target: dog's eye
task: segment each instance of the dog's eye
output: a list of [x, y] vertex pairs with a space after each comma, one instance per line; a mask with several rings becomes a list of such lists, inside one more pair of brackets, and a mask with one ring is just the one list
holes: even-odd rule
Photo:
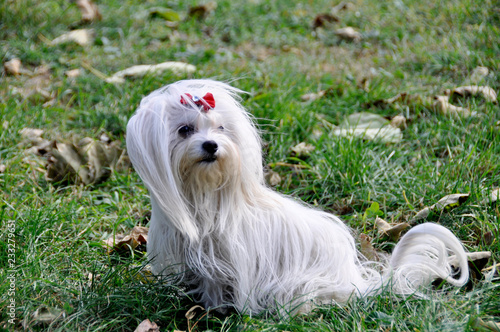
[[219, 126], [218, 129], [222, 131], [223, 129], [224, 131], [224, 127], [223, 126]]
[[194, 127], [189, 125], [184, 125], [178, 129], [178, 133], [184, 138], [188, 136], [194, 132]]

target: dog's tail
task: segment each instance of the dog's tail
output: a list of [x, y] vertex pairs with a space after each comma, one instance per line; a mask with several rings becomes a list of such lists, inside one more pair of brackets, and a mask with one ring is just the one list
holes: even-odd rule
[[[462, 286], [468, 281], [469, 273], [466, 253], [461, 243], [449, 230], [442, 226], [431, 223], [425, 223], [412, 228], [400, 241], [394, 249], [390, 262], [392, 277], [393, 289], [396, 293], [409, 295], [418, 292], [418, 288], [422, 286], [428, 285], [434, 280], [440, 278], [455, 286]], [[456, 267], [459, 270], [454, 270], [451, 264], [452, 260], [458, 263]]]

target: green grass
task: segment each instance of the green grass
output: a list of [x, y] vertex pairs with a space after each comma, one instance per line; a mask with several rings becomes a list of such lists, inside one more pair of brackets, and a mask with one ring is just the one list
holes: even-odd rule
[[[355, 0], [352, 7], [338, 13], [341, 21], [314, 31], [311, 27], [316, 14], [328, 12], [334, 3], [327, 1], [219, 1], [216, 11], [201, 21], [187, 17], [172, 29], [160, 18], [149, 18], [146, 9], [165, 5], [184, 16], [195, 2], [129, 1], [102, 1], [98, 4], [104, 20], [83, 26], [94, 29], [95, 42], [86, 48], [70, 44], [50, 47], [46, 42], [60, 35], [81, 18], [77, 6], [71, 2], [59, 0], [37, 1], [4, 1], [0, 6], [0, 57], [3, 63], [17, 56], [28, 71], [44, 64], [52, 70], [47, 89], [54, 92], [55, 103], [44, 107], [40, 101], [27, 101], [12, 90], [25, 86], [27, 75], [0, 77], [0, 163], [7, 167], [0, 175], [0, 217], [2, 224], [0, 243], [0, 277], [3, 281], [10, 274], [8, 251], [9, 221], [15, 221], [15, 324], [8, 323], [9, 283], [0, 283], [0, 327], [5, 330], [108, 331], [132, 331], [147, 317], [165, 331], [181, 330], [340, 331], [348, 330], [451, 331], [477, 329], [477, 320], [500, 322], [500, 289], [497, 276], [492, 280], [475, 281], [468, 289], [450, 289], [432, 294], [430, 299], [400, 298], [387, 294], [353, 301], [345, 307], [325, 306], [306, 316], [278, 317], [265, 314], [253, 318], [236, 312], [200, 314], [189, 320], [184, 315], [196, 303], [168, 280], [148, 276], [146, 256], [139, 251], [123, 256], [107, 253], [101, 241], [114, 234], [126, 234], [134, 225], [147, 225], [150, 206], [145, 188], [132, 168], [117, 171], [106, 181], [95, 186], [54, 185], [43, 178], [44, 160], [27, 154], [19, 131], [26, 127], [44, 129], [44, 138], [68, 141], [84, 137], [98, 137], [103, 133], [124, 144], [125, 126], [144, 94], [181, 78], [213, 78], [234, 81], [233, 85], [250, 92], [242, 104], [255, 116], [267, 145], [264, 151], [268, 165], [299, 162], [290, 155], [290, 148], [303, 141], [316, 147], [309, 158], [300, 162], [309, 167], [299, 171], [287, 166], [272, 167], [283, 179], [275, 189], [340, 215], [354, 229], [375, 237], [375, 247], [389, 251], [393, 244], [377, 237], [373, 216], [364, 212], [376, 201], [385, 220], [397, 222], [410, 221], [417, 211], [452, 193], [471, 193], [467, 203], [449, 212], [432, 216], [430, 220], [448, 226], [471, 251], [492, 251], [491, 263], [499, 261], [500, 243], [499, 205], [481, 203], [500, 182], [500, 106], [478, 98], [454, 100], [455, 104], [479, 113], [471, 118], [447, 117], [424, 105], [378, 107], [365, 105], [404, 92], [429, 96], [444, 94], [444, 90], [466, 84], [475, 67], [484, 65], [491, 73], [480, 82], [500, 92], [500, 14], [494, 1], [395, 1]], [[350, 114], [366, 110], [389, 118], [402, 113], [409, 120], [400, 143], [387, 144], [335, 137], [330, 129]], [[170, 60], [184, 61], [198, 66], [193, 76], [176, 76], [170, 73], [129, 80], [121, 85], [107, 84], [86, 68], [90, 67], [107, 75], [136, 64], [152, 64]], [[364, 36], [358, 44], [338, 40], [332, 31], [345, 26], [355, 27]], [[62, 314], [54, 322], [42, 324], [34, 312], [46, 306]], [[335, 92], [313, 102], [301, 102], [301, 95], [329, 88]], [[68, 79], [63, 72], [80, 67], [84, 73], [74, 80]]]

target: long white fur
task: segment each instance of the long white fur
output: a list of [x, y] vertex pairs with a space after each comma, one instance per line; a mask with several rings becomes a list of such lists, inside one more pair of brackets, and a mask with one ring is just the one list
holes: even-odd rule
[[[436, 278], [441, 278], [457, 286], [465, 284], [468, 278], [466, 254], [459, 240], [445, 227], [428, 223], [414, 227], [401, 239], [388, 263], [382, 266], [365, 260], [356, 249], [355, 241], [348, 228], [339, 218], [282, 195], [267, 187], [264, 182], [261, 143], [258, 133], [248, 114], [238, 102], [240, 91], [226, 84], [210, 80], [185, 80], [167, 86], [152, 93], [143, 99], [127, 127], [127, 147], [132, 163], [150, 192], [152, 208], [147, 254], [153, 259], [153, 272], [167, 274], [178, 273], [182, 281], [190, 285], [206, 307], [232, 306], [241, 311], [252, 313], [279, 308], [292, 312], [310, 310], [311, 304], [329, 302], [344, 303], [354, 296], [361, 296], [376, 292], [387, 285], [396, 293], [413, 294]], [[215, 108], [205, 112], [192, 102], [186, 94], [202, 97], [208, 92], [213, 93], [216, 103]], [[217, 142], [216, 162], [200, 162], [204, 155], [201, 145], [208, 140]], [[454, 278], [449, 261], [450, 255], [456, 255], [460, 262], [460, 278]], [[192, 135], [184, 137], [177, 132], [183, 125], [192, 125], [195, 129]], [[182, 96], [188, 104], [180, 102]]]

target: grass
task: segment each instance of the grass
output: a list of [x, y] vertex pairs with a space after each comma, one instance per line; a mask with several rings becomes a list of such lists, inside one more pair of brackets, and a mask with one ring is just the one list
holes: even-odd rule
[[[375, 247], [390, 250], [393, 244], [377, 237], [373, 216], [364, 212], [376, 202], [384, 219], [396, 222], [409, 221], [417, 211], [452, 193], [471, 193], [465, 205], [429, 218], [452, 229], [470, 251], [492, 251], [491, 263], [499, 260], [499, 205], [481, 203], [494, 188], [500, 187], [500, 106], [477, 98], [453, 101], [478, 113], [472, 117], [448, 117], [425, 105], [366, 107], [371, 103], [403, 92], [432, 96], [467, 83], [476, 66], [486, 66], [490, 73], [480, 83], [500, 92], [500, 13], [494, 1], [391, 1], [355, 0], [352, 7], [338, 13], [341, 21], [315, 30], [311, 28], [314, 18], [336, 4], [329, 1], [219, 1], [216, 11], [202, 20], [186, 17], [173, 29], [163, 19], [148, 17], [146, 9], [165, 5], [184, 16], [195, 2], [127, 1], [103, 1], [98, 3], [103, 19], [83, 27], [94, 29], [95, 42], [86, 48], [73, 44], [51, 46], [46, 43], [68, 30], [81, 16], [74, 3], [59, 0], [37, 1], [5, 1], [0, 6], [0, 56], [3, 63], [17, 56], [29, 71], [46, 64], [52, 72], [46, 88], [54, 92], [55, 102], [45, 107], [40, 100], [26, 100], [12, 89], [25, 86], [28, 76], [2, 76], [0, 83], [0, 163], [7, 167], [0, 175], [0, 218], [3, 224], [0, 245], [0, 278], [9, 277], [9, 233], [15, 240], [15, 320], [9, 324], [10, 283], [0, 285], [1, 328], [5, 330], [108, 331], [132, 331], [146, 317], [160, 325], [162, 331], [185, 330], [258, 330], [262, 331], [399, 330], [435, 331], [480, 330], [478, 320], [500, 322], [500, 290], [498, 279], [477, 281], [467, 289], [448, 289], [427, 299], [403, 299], [387, 294], [355, 301], [344, 307], [326, 306], [308, 315], [289, 318], [265, 315], [253, 317], [233, 312], [223, 314], [198, 312], [191, 320], [184, 316], [196, 303], [168, 281], [148, 277], [146, 256], [137, 251], [123, 257], [105, 252], [101, 241], [111, 235], [127, 233], [135, 225], [147, 225], [150, 206], [146, 191], [133, 169], [117, 170], [107, 181], [93, 186], [52, 184], [43, 177], [43, 162], [27, 153], [19, 131], [23, 128], [43, 128], [45, 138], [63, 141], [106, 134], [124, 145], [125, 125], [145, 93], [184, 77], [170, 73], [129, 80], [121, 85], [108, 84], [87, 69], [75, 80], [65, 77], [65, 70], [89, 67], [108, 75], [136, 64], [151, 64], [171, 60], [190, 62], [198, 67], [192, 78], [238, 79], [232, 84], [251, 93], [243, 102], [257, 120], [266, 142], [266, 161], [283, 179], [275, 189], [340, 215], [353, 228], [375, 238]], [[335, 137], [330, 129], [350, 114], [366, 110], [389, 118], [402, 113], [409, 120], [400, 143], [388, 144]], [[342, 26], [352, 26], [363, 34], [359, 43], [340, 41], [332, 32]], [[308, 159], [300, 161], [291, 157], [290, 148], [303, 141], [316, 147]], [[301, 102], [301, 95], [330, 88], [334, 92], [314, 102]], [[58, 318], [43, 322], [39, 314], [44, 307], [56, 311]], [[278, 162], [307, 164], [301, 172], [286, 166], [276, 166]], [[7, 227], [15, 221], [15, 231]]]

